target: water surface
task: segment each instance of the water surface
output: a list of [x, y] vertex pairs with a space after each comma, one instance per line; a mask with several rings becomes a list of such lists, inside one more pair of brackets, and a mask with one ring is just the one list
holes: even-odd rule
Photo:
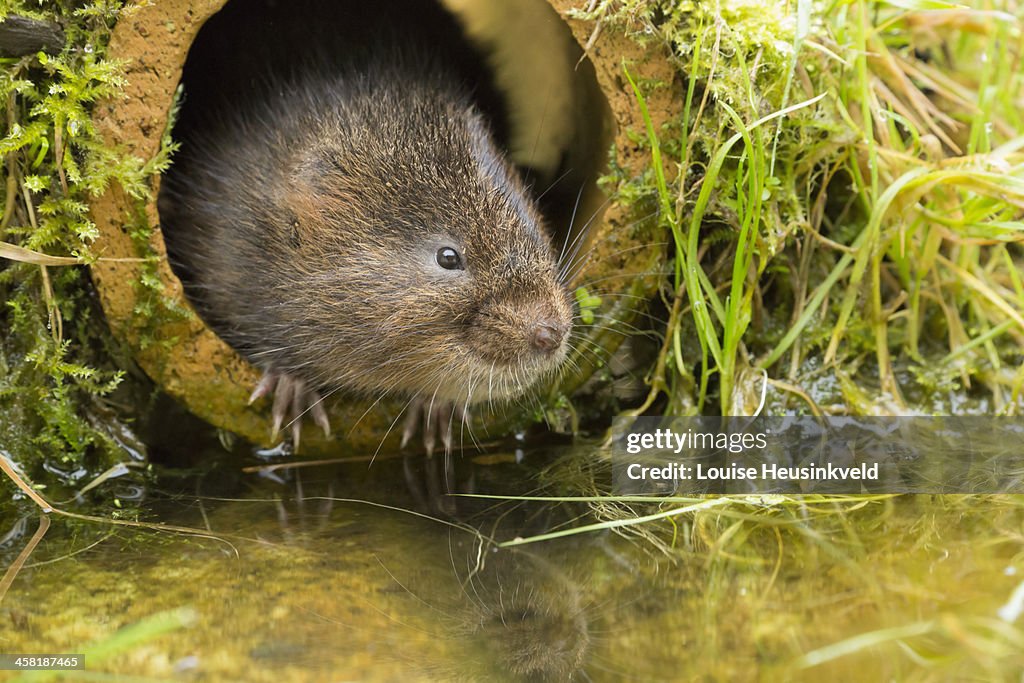
[[[195, 534], [120, 527], [54, 516], [52, 526], [0, 603], [0, 652], [86, 652], [88, 667], [65, 680], [128, 680], [266, 681], [553, 680], [893, 680], [1014, 679], [1024, 665], [1024, 636], [1016, 625], [1024, 575], [1024, 514], [1018, 497], [734, 498], [715, 507], [634, 528], [596, 531], [512, 548], [495, 543], [593, 522], [587, 503], [507, 502], [463, 497], [439, 506], [432, 504], [420, 461], [408, 478], [399, 458], [275, 472], [270, 476], [240, 470], [254, 463], [228, 460], [201, 473], [168, 471], [145, 495], [143, 518], [197, 530]], [[540, 467], [560, 457], [563, 471], [599, 456], [587, 450], [514, 456], [501, 452], [458, 463], [459, 489], [485, 493], [565, 493], [566, 486], [544, 488]], [[7, 540], [4, 557], [9, 564], [37, 525], [37, 512], [25, 505], [4, 518], [27, 517], [26, 533]], [[656, 513], [660, 506], [632, 504], [635, 514]]]

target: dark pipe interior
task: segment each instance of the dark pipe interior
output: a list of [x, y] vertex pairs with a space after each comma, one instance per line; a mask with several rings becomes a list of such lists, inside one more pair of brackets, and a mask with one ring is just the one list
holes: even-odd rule
[[307, 68], [328, 70], [341, 63], [358, 63], [367, 49], [385, 33], [396, 34], [403, 42], [423, 45], [425, 50], [443, 54], [444, 62], [459, 70], [460, 79], [471, 86], [477, 103], [487, 115], [499, 140], [505, 137], [505, 106], [490, 85], [491, 81], [480, 54], [466, 41], [456, 20], [434, 0], [386, 0], [370, 3], [321, 0], [231, 0], [202, 27], [189, 51], [182, 78], [185, 96], [175, 133], [186, 140], [192, 127], [202, 124], [221, 107], [244, 106], [245, 100], [275, 82], [286, 81], [295, 71]]

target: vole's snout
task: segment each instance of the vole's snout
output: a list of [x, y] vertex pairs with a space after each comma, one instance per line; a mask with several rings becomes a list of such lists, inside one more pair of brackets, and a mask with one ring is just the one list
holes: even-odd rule
[[572, 324], [571, 309], [561, 296], [546, 297], [524, 301], [519, 298], [499, 298], [484, 305], [467, 330], [467, 341], [474, 352], [490, 363], [497, 363], [497, 367], [514, 367], [517, 372], [542, 373], [552, 368], [565, 355]]
[[534, 323], [529, 334], [530, 342], [533, 348], [546, 355], [550, 355], [559, 349], [568, 331], [568, 324], [553, 319], [541, 319]]

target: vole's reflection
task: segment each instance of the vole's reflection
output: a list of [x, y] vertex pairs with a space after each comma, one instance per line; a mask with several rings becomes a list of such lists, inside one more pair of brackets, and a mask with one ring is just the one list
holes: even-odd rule
[[[336, 482], [303, 482], [296, 476], [291, 500], [279, 500], [275, 507], [284, 540], [307, 547], [320, 545], [323, 540], [336, 547], [369, 543], [376, 568], [364, 566], [376, 587], [364, 597], [371, 610], [388, 615], [402, 645], [380, 655], [433, 680], [469, 680], [550, 681], [587, 680], [580, 672], [591, 644], [586, 578], [577, 570], [579, 557], [562, 547], [544, 544], [528, 550], [499, 548], [488, 536], [505, 538], [545, 531], [551, 523], [549, 510], [528, 510], [521, 505], [481, 515], [470, 510], [482, 504], [476, 499], [446, 497], [461, 504], [447, 508], [452, 512], [429, 522], [421, 516], [436, 513], [438, 503], [425, 499], [427, 488], [421, 489], [411, 510], [397, 512], [381, 509], [359, 508], [359, 524], [345, 523], [353, 517], [353, 505], [334, 492], [350, 487]], [[469, 468], [455, 468], [462, 482], [474, 479]], [[440, 459], [422, 462], [420, 466], [443, 465]], [[411, 478], [412, 484], [425, 481], [421, 476]], [[338, 581], [352, 581], [348, 575]]]
[[471, 494], [475, 492], [475, 480], [472, 475], [472, 469], [461, 481], [456, 466], [456, 456], [446, 453], [440, 455], [423, 458], [408, 456], [403, 457], [403, 475], [410, 494], [420, 510], [447, 518], [455, 518], [459, 515], [458, 500], [453, 494]]
[[398, 587], [408, 592], [409, 597], [429, 605], [439, 616], [437, 635], [461, 646], [467, 656], [456, 660], [445, 658], [432, 665], [434, 675], [461, 680], [568, 681], [580, 673], [591, 641], [588, 616], [581, 588], [561, 564], [536, 553], [513, 550], [484, 550], [480, 556], [463, 556], [464, 566], [458, 567], [457, 548], [453, 548], [452, 563], [459, 591], [454, 593], [431, 592], [429, 587], [421, 588], [415, 578], [408, 583], [400, 583], [400, 572], [390, 572]]

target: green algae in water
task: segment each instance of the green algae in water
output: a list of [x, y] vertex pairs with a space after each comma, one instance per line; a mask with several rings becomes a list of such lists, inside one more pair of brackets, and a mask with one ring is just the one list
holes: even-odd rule
[[[118, 641], [118, 634], [156, 615], [195, 615], [172, 630], [109, 649], [89, 670], [161, 680], [200, 679], [261, 681], [368, 680], [821, 680], [944, 680], [978, 676], [991, 680], [1011, 679], [1024, 663], [1013, 596], [1024, 580], [1020, 533], [1024, 520], [1024, 499], [1018, 496], [917, 496], [796, 501], [728, 499], [715, 508], [643, 528], [658, 544], [607, 531], [513, 549], [498, 549], [482, 539], [506, 540], [561, 526], [587, 511], [571, 505], [465, 500], [465, 523], [442, 523], [399, 508], [411, 505], [398, 461], [380, 461], [369, 472], [362, 463], [337, 472], [302, 470], [301, 482], [209, 476], [175, 489], [172, 478], [150, 504], [154, 517], [211, 534], [205, 537], [67, 523], [58, 518], [0, 605], [3, 651], [80, 652]], [[502, 491], [496, 482], [523, 474], [511, 464], [479, 468], [486, 491]]]

